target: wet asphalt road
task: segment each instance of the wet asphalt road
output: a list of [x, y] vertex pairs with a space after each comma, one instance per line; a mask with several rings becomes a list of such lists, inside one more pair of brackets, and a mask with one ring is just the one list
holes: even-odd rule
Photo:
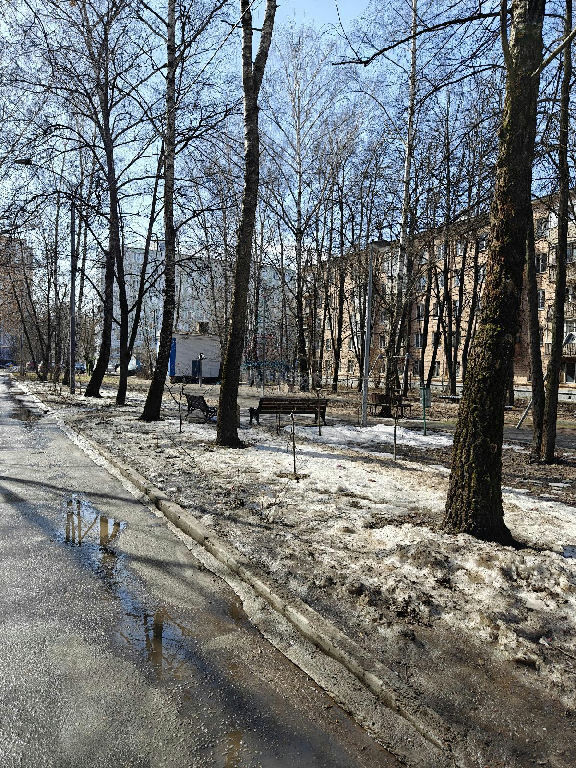
[[0, 377], [0, 765], [4, 768], [201, 768], [375, 768], [399, 765], [302, 673], [267, 643], [247, 620], [234, 593], [194, 559], [188, 550], [149, 509], [135, 500], [116, 479], [97, 466], [62, 433], [49, 415], [36, 420], [10, 397], [8, 379]]

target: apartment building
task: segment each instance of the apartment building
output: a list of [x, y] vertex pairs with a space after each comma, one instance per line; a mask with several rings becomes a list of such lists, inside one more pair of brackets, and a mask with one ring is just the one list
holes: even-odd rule
[[[418, 386], [421, 379], [429, 380], [433, 388], [459, 393], [481, 308], [488, 250], [488, 224], [486, 219], [462, 219], [449, 229], [420, 234], [407, 258], [409, 264], [399, 263], [398, 244], [381, 241], [373, 244], [374, 275], [372, 316], [373, 320], [370, 353], [370, 384], [379, 387], [387, 365], [395, 365], [399, 380], [407, 377], [409, 385]], [[534, 202], [536, 260], [541, 351], [544, 367], [550, 355], [552, 317], [556, 276], [557, 219], [547, 200]], [[362, 312], [366, 311], [362, 287], [351, 283], [357, 268], [350, 271], [346, 294], [348, 302], [344, 315], [344, 328], [339, 381], [352, 387], [359, 381], [363, 355]], [[560, 386], [562, 398], [576, 400], [576, 337], [568, 334], [576, 334], [576, 221], [570, 221], [565, 312], [565, 334], [569, 342], [564, 345]], [[517, 393], [529, 392], [531, 378], [526, 288], [524, 288], [514, 359], [513, 384]], [[332, 369], [332, 339], [325, 340], [323, 373], [328, 380]], [[400, 339], [391, 353], [391, 337]], [[402, 282], [400, 301], [398, 297], [398, 282]], [[401, 321], [403, 332], [397, 333]], [[361, 256], [367, 262], [369, 253]]]

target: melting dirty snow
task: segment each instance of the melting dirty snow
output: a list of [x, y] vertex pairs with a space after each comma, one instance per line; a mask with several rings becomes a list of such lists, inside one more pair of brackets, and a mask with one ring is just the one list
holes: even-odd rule
[[[452, 634], [478, 649], [478, 653], [530, 676], [529, 685], [551, 693], [569, 711], [576, 709], [576, 480], [561, 485], [572, 489], [575, 505], [542, 499], [522, 489], [504, 489], [506, 521], [513, 533], [527, 548], [519, 550], [481, 542], [465, 535], [449, 536], [439, 530], [447, 488], [447, 466], [390, 457], [392, 427], [381, 425], [364, 429], [343, 425], [323, 427], [321, 437], [315, 427], [298, 426], [295, 478], [289, 429], [275, 434], [272, 418], [264, 428], [241, 429], [248, 446], [245, 450], [226, 450], [215, 446], [215, 425], [186, 420], [180, 435], [175, 409], [162, 423], [146, 424], [136, 421], [142, 403], [134, 394], [131, 407], [116, 410], [109, 401], [69, 410], [68, 421], [127, 461], [258, 564], [377, 654], [401, 626], [403, 633], [436, 630]], [[435, 448], [450, 446], [450, 434], [423, 435], [399, 427], [397, 443], [426, 449], [433, 458]]]

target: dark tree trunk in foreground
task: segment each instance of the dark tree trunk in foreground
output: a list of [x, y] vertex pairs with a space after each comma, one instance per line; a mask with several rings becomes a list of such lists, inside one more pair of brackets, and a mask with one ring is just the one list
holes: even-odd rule
[[85, 391], [85, 397], [100, 397], [100, 389], [109, 363], [111, 346], [111, 336], [113, 320], [113, 294], [115, 254], [112, 250], [112, 242], [105, 254], [104, 292], [101, 341], [97, 361]]
[[217, 444], [230, 447], [242, 447], [237, 430], [237, 400], [245, 335], [249, 282], [252, 253], [252, 245], [259, 185], [259, 144], [258, 97], [264, 73], [273, 31], [276, 8], [276, 0], [267, 0], [265, 16], [262, 28], [258, 53], [252, 62], [252, 41], [253, 35], [251, 5], [250, 0], [240, 0], [242, 19], [242, 72], [244, 100], [245, 172], [241, 214], [236, 251], [236, 261], [231, 316], [223, 362], [217, 426]]
[[175, 281], [176, 237], [173, 214], [175, 166], [176, 114], [176, 63], [175, 16], [176, 4], [175, 0], [169, 0], [167, 18], [166, 119], [164, 142], [164, 214], [165, 246], [163, 311], [156, 365], [140, 420], [149, 422], [159, 420], [163, 394], [168, 368], [173, 332], [175, 305]]
[[[569, 196], [570, 178], [568, 160], [568, 143], [569, 121], [570, 91], [572, 72], [571, 45], [564, 48], [563, 71], [561, 93], [558, 160], [559, 182], [558, 230], [556, 278], [552, 325], [551, 350], [547, 368], [546, 389], [542, 448], [544, 462], [548, 464], [553, 463], [555, 458], [556, 431], [558, 398], [564, 334], [565, 310], [566, 270], [569, 208]], [[566, 0], [566, 12], [564, 24], [564, 38], [570, 34], [572, 27], [572, 0]]]
[[[501, 486], [504, 409], [509, 368], [517, 331], [529, 220], [532, 215], [531, 188], [539, 81], [538, 70], [542, 60], [542, 28], [545, 0], [513, 0], [510, 42], [502, 35], [507, 74], [506, 93], [502, 119], [494, 198], [491, 213], [491, 241], [482, 313], [476, 336], [465, 382], [454, 441], [449, 489], [443, 525], [446, 530], [471, 534], [486, 540], [513, 543], [512, 535], [504, 523]], [[503, 25], [505, 30], [507, 8], [503, 4]]]
[[533, 217], [529, 222], [526, 252], [527, 303], [529, 322], [529, 338], [532, 396], [533, 437], [530, 453], [530, 461], [539, 462], [541, 458], [542, 438], [545, 396], [540, 341], [540, 331], [535, 261], [534, 226]]

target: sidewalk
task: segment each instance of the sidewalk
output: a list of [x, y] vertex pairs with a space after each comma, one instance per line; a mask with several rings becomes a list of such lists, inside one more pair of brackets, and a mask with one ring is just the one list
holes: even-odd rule
[[[109, 399], [93, 401], [50, 393], [51, 385], [29, 385], [65, 422], [108, 452], [113, 460], [138, 473], [167, 511], [196, 527], [196, 539], [223, 547], [222, 557], [248, 581], [253, 577], [280, 598], [283, 615], [295, 609], [312, 626], [318, 620], [322, 636], [314, 639], [319, 646], [328, 638], [348, 653], [348, 668], [358, 663], [357, 676], [374, 691], [385, 680], [380, 699], [390, 707], [400, 706], [432, 743], [449, 741], [461, 765], [525, 766], [541, 758], [567, 768], [576, 764], [571, 717], [576, 712], [575, 671], [576, 560], [568, 556], [576, 542], [576, 488], [565, 479], [547, 476], [538, 498], [522, 487], [505, 492], [507, 521], [516, 536], [535, 548], [519, 551], [476, 541], [467, 536], [449, 537], [438, 530], [445, 497], [450, 435], [436, 433], [426, 438], [409, 430], [399, 429], [401, 459], [394, 462], [389, 454], [390, 425], [377, 424], [363, 430], [341, 420], [319, 432], [303, 417], [297, 430], [297, 479], [293, 474], [288, 434], [275, 435], [272, 428], [242, 429], [250, 447], [239, 452], [215, 447], [213, 425], [190, 420], [179, 434], [175, 404], [166, 399], [166, 420], [152, 424], [137, 422], [144, 395], [132, 393], [129, 407], [117, 409]], [[522, 450], [508, 451], [511, 466], [523, 466]]]

